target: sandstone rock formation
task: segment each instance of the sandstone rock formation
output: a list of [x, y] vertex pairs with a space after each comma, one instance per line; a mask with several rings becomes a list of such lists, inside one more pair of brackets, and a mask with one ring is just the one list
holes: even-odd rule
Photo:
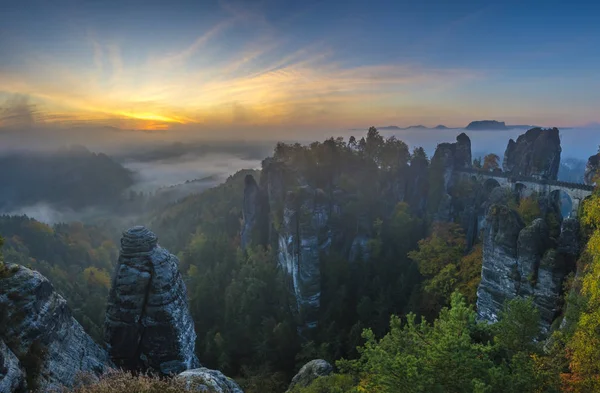
[[243, 391], [235, 381], [225, 376], [219, 371], [203, 368], [199, 368], [181, 372], [176, 378], [182, 379], [185, 381], [188, 388], [202, 392], [227, 393], [243, 393]]
[[455, 143], [442, 143], [438, 145], [431, 161], [432, 170], [441, 170], [443, 174], [443, 181], [444, 189], [447, 194], [450, 190], [454, 179], [454, 171], [458, 169], [472, 168], [472, 162], [471, 143], [470, 138], [464, 133], [457, 136]]
[[503, 307], [504, 302], [518, 296], [531, 296], [541, 315], [541, 327], [543, 333], [548, 333], [550, 326], [558, 314], [563, 279], [569, 271], [573, 270], [579, 249], [577, 245], [578, 229], [578, 222], [572, 218], [564, 220], [558, 242], [550, 237], [548, 225], [544, 219], [536, 219], [527, 227], [516, 212], [504, 204], [494, 204], [489, 208], [483, 246], [482, 280], [478, 289], [477, 309], [480, 319], [496, 322]]
[[309, 362], [305, 364], [293, 378], [290, 384], [287, 392], [291, 392], [296, 386], [301, 387], [305, 387], [311, 384], [316, 378], [330, 375], [333, 371], [332, 365], [326, 361], [321, 359], [317, 359]]
[[586, 184], [591, 185], [596, 185], [596, 177], [600, 175], [600, 153], [589, 157], [586, 167], [585, 171], [584, 180]]
[[10, 350], [2, 340], [0, 340], [0, 392], [8, 392], [6, 393], [14, 392], [18, 390], [23, 390], [25, 386], [25, 375], [22, 369], [19, 361], [15, 354]]
[[142, 226], [136, 226], [124, 232], [121, 241], [121, 250], [108, 302], [105, 327], [105, 339], [109, 346], [110, 356], [116, 365], [127, 370], [138, 371], [152, 370], [166, 375], [175, 374], [198, 366], [198, 361], [194, 353], [196, 335], [193, 321], [188, 310], [186, 288], [178, 268], [178, 259], [157, 244], [157, 237], [150, 231]]
[[242, 214], [243, 212], [243, 223], [240, 234], [241, 240], [241, 246], [243, 250], [252, 242], [259, 244], [266, 245], [268, 241], [268, 202], [265, 195], [259, 187], [252, 175], [246, 175], [245, 180], [244, 196]]
[[96, 344], [84, 331], [81, 325], [73, 318], [64, 298], [57, 294], [49, 281], [39, 273], [18, 265], [7, 264], [7, 271], [0, 279], [0, 374], [4, 375], [0, 382], [1, 392], [10, 392], [10, 389], [1, 390], [7, 386], [11, 388], [24, 384], [23, 378], [26, 374], [30, 383], [29, 390], [36, 387], [42, 391], [47, 391], [61, 385], [72, 386], [78, 373], [84, 372], [94, 375], [100, 375], [111, 364], [105, 351]]
[[311, 328], [316, 326], [317, 315], [320, 304], [321, 285], [320, 268], [320, 253], [329, 251], [332, 241], [332, 229], [329, 224], [330, 206], [325, 195], [319, 190], [314, 190], [308, 186], [304, 186], [293, 192], [288, 192], [285, 203], [281, 223], [277, 223], [279, 236], [278, 260], [281, 266], [289, 275], [296, 299], [299, 312], [303, 314], [307, 328]]
[[532, 177], [542, 179], [556, 180], [560, 165], [561, 150], [559, 131], [557, 128], [548, 129], [536, 128], [532, 128], [524, 134], [519, 136], [516, 142], [511, 139], [508, 144], [504, 157], [503, 164], [503, 170], [515, 176]]

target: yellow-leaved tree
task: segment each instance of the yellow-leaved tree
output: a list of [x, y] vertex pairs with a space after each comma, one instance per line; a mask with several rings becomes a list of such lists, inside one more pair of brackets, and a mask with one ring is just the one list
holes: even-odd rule
[[597, 190], [594, 195], [585, 202], [581, 221], [585, 229], [590, 235], [585, 252], [588, 254], [589, 263], [584, 267], [581, 292], [584, 302], [573, 336], [568, 345], [568, 355], [570, 359], [570, 369], [571, 373], [566, 380], [567, 391], [578, 392], [595, 392], [600, 391], [600, 265], [600, 194]]

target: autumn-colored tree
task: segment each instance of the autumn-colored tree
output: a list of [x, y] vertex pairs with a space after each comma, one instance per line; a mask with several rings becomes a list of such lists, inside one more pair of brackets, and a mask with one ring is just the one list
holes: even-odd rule
[[499, 162], [500, 158], [498, 155], [491, 153], [493, 154], [489, 154], [484, 157], [482, 169], [488, 171], [493, 171], [500, 168]]

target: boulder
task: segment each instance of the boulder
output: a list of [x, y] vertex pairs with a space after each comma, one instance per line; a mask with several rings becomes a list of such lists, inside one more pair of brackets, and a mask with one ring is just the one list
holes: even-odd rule
[[124, 232], [121, 241], [121, 249], [108, 301], [105, 325], [105, 339], [109, 346], [110, 357], [118, 367], [132, 371], [152, 371], [167, 375], [176, 374], [199, 365], [194, 352], [196, 335], [194, 329], [194, 324], [188, 309], [186, 288], [178, 268], [179, 259], [158, 245], [156, 235], [142, 226], [136, 226]]
[[197, 390], [200, 392], [221, 393], [243, 393], [243, 391], [235, 381], [221, 373], [220, 371], [203, 368], [198, 368], [181, 372], [176, 378], [185, 380], [187, 388]]
[[[0, 350], [4, 365], [0, 370], [0, 374], [5, 374], [1, 384], [16, 384], [23, 374], [28, 373], [29, 389], [38, 388], [42, 391], [47, 391], [62, 385], [71, 386], [75, 383], [77, 375], [83, 372], [93, 376], [98, 376], [111, 366], [107, 353], [86, 334], [82, 327], [73, 317], [65, 299], [56, 293], [51, 283], [40, 273], [18, 265], [8, 264], [6, 272], [0, 279], [0, 319], [1, 323], [0, 336]], [[21, 374], [16, 368], [15, 356], [19, 361], [22, 369]]]
[[309, 362], [305, 364], [293, 378], [290, 384], [287, 392], [292, 392], [296, 386], [301, 387], [305, 387], [310, 385], [317, 378], [326, 376], [330, 375], [333, 371], [333, 366], [325, 360], [320, 359], [316, 359]]

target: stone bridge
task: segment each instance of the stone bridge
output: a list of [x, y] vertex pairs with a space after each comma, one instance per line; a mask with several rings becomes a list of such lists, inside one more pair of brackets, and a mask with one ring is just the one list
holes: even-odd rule
[[529, 177], [515, 176], [508, 173], [497, 171], [490, 172], [473, 168], [466, 168], [455, 171], [459, 173], [469, 174], [481, 182], [494, 182], [493, 187], [497, 185], [511, 188], [523, 196], [528, 196], [535, 192], [541, 195], [549, 195], [562, 191], [568, 195], [572, 202], [572, 208], [570, 216], [576, 218], [581, 202], [592, 194], [595, 187], [590, 185]]

